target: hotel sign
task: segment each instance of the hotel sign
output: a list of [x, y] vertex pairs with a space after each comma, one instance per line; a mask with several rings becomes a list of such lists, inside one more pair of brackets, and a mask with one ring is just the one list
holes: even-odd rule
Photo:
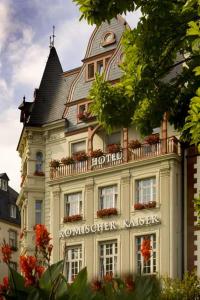
[[113, 153], [109, 153], [105, 155], [98, 157], [92, 158], [91, 163], [92, 167], [94, 166], [101, 165], [116, 161], [122, 160], [123, 156], [122, 151], [121, 152]]
[[91, 225], [84, 225], [79, 227], [69, 228], [63, 228], [59, 233], [59, 237], [62, 238], [66, 238], [89, 234], [100, 233], [108, 231], [113, 231], [123, 229], [127, 229], [136, 228], [144, 226], [148, 226], [153, 225], [160, 224], [161, 222], [160, 218], [156, 215], [151, 215], [153, 216], [140, 217], [129, 220], [131, 221], [125, 220], [123, 220], [121, 224], [118, 223], [114, 221], [110, 222], [99, 223]]

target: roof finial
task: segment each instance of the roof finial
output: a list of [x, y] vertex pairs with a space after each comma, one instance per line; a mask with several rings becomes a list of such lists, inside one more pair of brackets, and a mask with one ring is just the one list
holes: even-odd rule
[[53, 35], [50, 35], [50, 47], [49, 45], [50, 49], [53, 47], [54, 47], [54, 38], [56, 37], [55, 34], [55, 27], [53, 24]]
[[53, 32], [52, 39], [53, 37], [52, 41], [52, 45], [54, 48], [54, 38], [56, 37], [55, 34], [55, 26], [53, 24]]

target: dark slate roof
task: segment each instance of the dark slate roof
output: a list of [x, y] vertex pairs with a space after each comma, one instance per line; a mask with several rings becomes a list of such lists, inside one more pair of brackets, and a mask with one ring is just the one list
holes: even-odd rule
[[62, 115], [64, 110], [64, 104], [66, 103], [67, 95], [69, 88], [69, 86], [74, 78], [74, 76], [70, 76], [66, 78], [64, 77], [62, 67], [59, 60], [55, 47], [52, 47], [49, 55], [43, 75], [39, 88], [36, 93], [35, 98], [29, 120], [28, 120], [27, 124], [31, 126], [38, 126], [62, 119]]
[[0, 178], [4, 179], [8, 181], [9, 179], [9, 178], [6, 173], [0, 173]]
[[[15, 206], [18, 195], [18, 193], [10, 187], [8, 185], [8, 190], [6, 191], [0, 189], [0, 221], [6, 221], [11, 223], [20, 225], [20, 216], [18, 208], [17, 209], [17, 215], [16, 219], [10, 217], [10, 205], [13, 204], [14, 204]], [[5, 174], [4, 172], [3, 174]]]

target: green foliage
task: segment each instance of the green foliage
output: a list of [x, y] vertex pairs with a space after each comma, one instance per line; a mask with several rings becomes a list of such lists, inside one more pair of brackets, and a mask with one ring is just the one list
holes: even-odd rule
[[194, 199], [195, 210], [197, 213], [198, 221], [198, 225], [200, 225], [200, 195], [199, 193], [199, 197]]
[[200, 153], [200, 88], [199, 88], [196, 93], [196, 96], [192, 98], [190, 103], [190, 107], [187, 118], [186, 119], [186, 123], [183, 129], [190, 137], [190, 140], [197, 146]]
[[133, 106], [134, 108], [133, 102], [130, 98], [126, 99], [126, 92], [124, 88], [121, 84], [113, 85], [105, 81], [103, 75], [98, 75], [97, 73], [96, 77], [96, 81], [94, 83], [90, 92], [90, 99], [93, 99], [92, 104], [90, 108], [91, 112], [98, 115], [98, 120], [100, 124], [107, 128], [107, 131], [111, 131], [114, 128], [122, 126], [127, 126], [131, 122], [131, 118], [133, 113]]
[[[190, 102], [199, 86], [200, 62], [200, 0], [177, 0], [173, 1], [165, 0], [156, 0], [152, 1], [148, 0], [117, 1], [111, 0], [104, 1], [94, 0], [74, 0], [80, 7], [83, 17], [87, 19], [89, 23], [95, 23], [99, 25], [102, 21], [110, 21], [112, 17], [127, 10], [135, 10], [139, 8], [142, 12], [142, 16], [136, 28], [132, 30], [127, 30], [123, 38], [122, 43], [124, 55], [124, 61], [121, 67], [124, 72], [123, 80], [114, 87], [102, 81], [94, 83], [91, 93], [91, 97], [94, 101], [93, 110], [102, 126], [109, 131], [115, 127], [125, 126], [134, 124], [143, 134], [149, 134], [153, 128], [159, 126], [163, 116], [163, 113], [167, 111], [171, 122], [177, 130], [182, 131], [185, 124], [185, 119], [188, 115], [188, 111], [190, 108], [188, 123], [196, 117], [190, 115], [192, 112]], [[189, 126], [183, 135], [193, 143], [196, 143], [198, 133], [188, 132]], [[127, 119], [124, 115], [127, 108]]]
[[112, 0], [73, 0], [76, 4], [80, 6], [80, 10], [82, 14], [81, 19], [86, 18], [88, 22], [88, 23], [100, 25], [102, 21], [109, 20], [113, 17], [114, 17], [118, 14], [120, 14], [124, 13], [128, 10], [130, 11], [134, 9], [135, 8], [134, 1], [132, 0], [116, 0], [118, 1]]
[[178, 279], [162, 278], [163, 283], [163, 287], [162, 294], [160, 299], [165, 300], [169, 300], [167, 299], [174, 300], [193, 300], [198, 299], [198, 298], [200, 294], [200, 281], [198, 277], [197, 277], [195, 273], [186, 273], [182, 281]]

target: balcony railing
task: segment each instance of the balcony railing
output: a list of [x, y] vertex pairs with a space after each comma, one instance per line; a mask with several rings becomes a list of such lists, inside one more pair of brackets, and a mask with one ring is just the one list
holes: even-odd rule
[[115, 153], [106, 153], [99, 157], [89, 157], [88, 160], [83, 161], [79, 162], [78, 161], [74, 163], [69, 165], [65, 165], [61, 163], [57, 168], [50, 167], [50, 178], [52, 179], [61, 178], [66, 176], [84, 173], [106, 168], [111, 167], [133, 161], [148, 159], [172, 153], [179, 155], [181, 154], [180, 144], [176, 137], [171, 137], [165, 140], [160, 140], [156, 144], [151, 144], [143, 143], [139, 148], [133, 149], [122, 149], [122, 151]]

